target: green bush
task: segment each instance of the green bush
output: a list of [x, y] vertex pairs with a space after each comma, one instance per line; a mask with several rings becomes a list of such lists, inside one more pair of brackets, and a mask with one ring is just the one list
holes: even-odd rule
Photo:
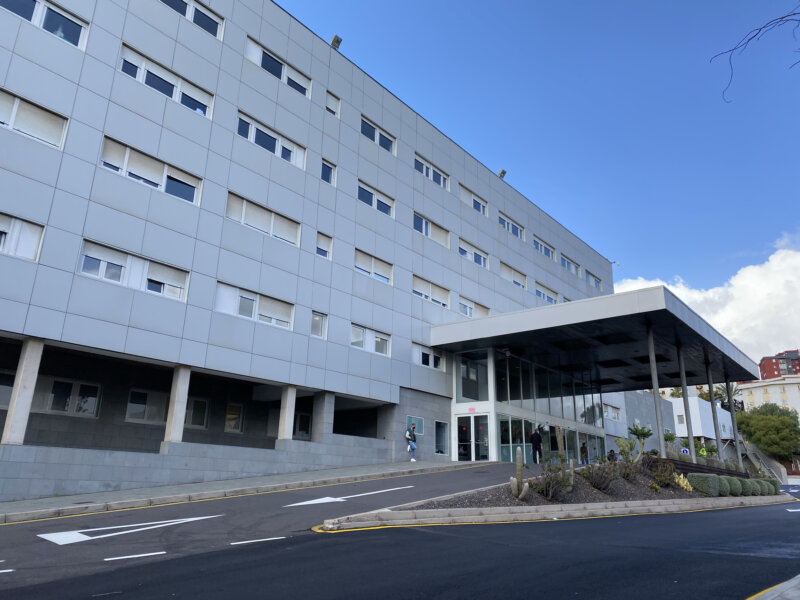
[[760, 487], [761, 493], [760, 495], [765, 496], [774, 495], [774, 489], [772, 485], [765, 479], [757, 479], [756, 482]]
[[700, 495], [710, 497], [715, 497], [719, 495], [719, 478], [716, 474], [688, 473], [687, 478], [693, 489], [695, 491]]
[[780, 487], [780, 483], [778, 480], [774, 479], [768, 479], [768, 482], [773, 486], [774, 494], [779, 496], [781, 492]]
[[722, 476], [719, 478], [726, 480], [728, 484], [730, 496], [738, 497], [742, 495], [742, 486], [739, 478], [734, 477], [730, 476]]
[[757, 479], [753, 478], [752, 478], [748, 481], [750, 481], [751, 489], [751, 495], [754, 496], [760, 496], [761, 494], [761, 486], [757, 483]]
[[722, 476], [718, 478], [719, 480], [719, 496], [730, 496], [730, 487], [726, 477]]
[[753, 495], [752, 485], [751, 480], [743, 478], [737, 478], [740, 483], [742, 489], [741, 494], [743, 496], [749, 496]]
[[619, 470], [616, 462], [604, 462], [597, 464], [593, 464], [586, 466], [578, 472], [596, 489], [602, 492], [608, 491], [612, 483], [620, 477]]
[[669, 462], [659, 460], [654, 466], [652, 470], [654, 481], [659, 487], [665, 487], [671, 484], [673, 481], [675, 470], [674, 465]]

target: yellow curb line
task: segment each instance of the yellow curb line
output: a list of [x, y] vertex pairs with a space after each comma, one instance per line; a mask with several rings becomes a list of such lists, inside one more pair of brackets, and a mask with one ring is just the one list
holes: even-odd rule
[[763, 590], [747, 598], [746, 600], [753, 600], [760, 597], [766, 593], [777, 588], [791, 580], [788, 580], [770, 587]]

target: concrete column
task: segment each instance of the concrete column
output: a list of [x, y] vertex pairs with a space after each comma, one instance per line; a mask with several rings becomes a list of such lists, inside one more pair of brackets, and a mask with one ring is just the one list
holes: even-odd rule
[[334, 392], [318, 392], [314, 395], [312, 421], [311, 431], [312, 441], [321, 443], [326, 442], [333, 431], [333, 426], [335, 399]]
[[696, 453], [694, 443], [689, 402], [688, 390], [687, 388], [685, 370], [685, 365], [682, 348], [679, 345], [678, 350], [678, 357], [681, 385], [686, 422], [689, 445], [689, 450], [692, 462], [696, 464]]
[[174, 369], [170, 395], [164, 442], [181, 442], [185, 421], [189, 386], [191, 374], [191, 369], [186, 366], [176, 366]]
[[741, 471], [743, 469], [742, 456], [740, 446], [738, 430], [736, 418], [736, 412], [731, 384], [726, 375], [726, 379], [725, 381], [728, 400], [730, 409], [731, 419], [738, 465]]
[[24, 340], [16, 372], [2, 437], [0, 443], [22, 445], [24, 440], [44, 345], [43, 340], [36, 338], [28, 338]]
[[278, 433], [278, 440], [284, 439], [291, 440], [293, 436], [294, 416], [295, 412], [296, 390], [296, 386], [287, 385], [282, 388], [281, 395], [281, 403]]
[[716, 444], [719, 456], [722, 450], [721, 440], [717, 413], [716, 408], [716, 403], [714, 395], [713, 381], [711, 371], [711, 367], [710, 362], [706, 362], [706, 367], [707, 383], [709, 390], [709, 396], [711, 403], [713, 423], [714, 427]]
[[[489, 348], [487, 356], [487, 377], [489, 413], [488, 416], [489, 461], [500, 461], [498, 428], [497, 423], [496, 390], [495, 367], [495, 360], [494, 348]], [[474, 451], [476, 433], [473, 420], [473, 433], [471, 451]]]
[[661, 411], [658, 376], [655, 356], [654, 341], [654, 335], [652, 326], [648, 326], [647, 332], [648, 334], [648, 347], [652, 389], [655, 407], [657, 431], [655, 433], [658, 437], [660, 454], [661, 458], [666, 458], [666, 450], [664, 438], [663, 421]]

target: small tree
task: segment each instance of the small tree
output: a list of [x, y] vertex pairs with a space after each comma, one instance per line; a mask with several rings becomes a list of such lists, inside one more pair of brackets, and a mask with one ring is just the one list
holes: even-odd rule
[[634, 425], [628, 429], [629, 434], [631, 435], [639, 441], [639, 450], [637, 455], [633, 462], [639, 462], [644, 450], [645, 440], [652, 436], [653, 432], [650, 428], [646, 428], [639, 425]]
[[670, 391], [669, 396], [671, 398], [681, 398], [683, 397], [682, 388], [680, 387], [672, 387]]
[[786, 459], [791, 459], [792, 454], [800, 445], [800, 425], [796, 411], [783, 408], [773, 404], [766, 404], [739, 415], [738, 427], [744, 435], [766, 453], [777, 458]]

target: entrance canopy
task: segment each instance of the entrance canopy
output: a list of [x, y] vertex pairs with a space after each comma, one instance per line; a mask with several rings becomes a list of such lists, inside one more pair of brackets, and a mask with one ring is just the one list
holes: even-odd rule
[[681, 386], [678, 356], [678, 348], [682, 350], [685, 366], [687, 385], [707, 385], [706, 364], [710, 367], [713, 382], [758, 380], [759, 370], [754, 362], [663, 286], [650, 288], [437, 326], [431, 327], [431, 346], [453, 352], [462, 352], [484, 348], [492, 348], [529, 359], [536, 364], [591, 381], [602, 393], [652, 388], [648, 344], [648, 330], [652, 327], [659, 388]]

